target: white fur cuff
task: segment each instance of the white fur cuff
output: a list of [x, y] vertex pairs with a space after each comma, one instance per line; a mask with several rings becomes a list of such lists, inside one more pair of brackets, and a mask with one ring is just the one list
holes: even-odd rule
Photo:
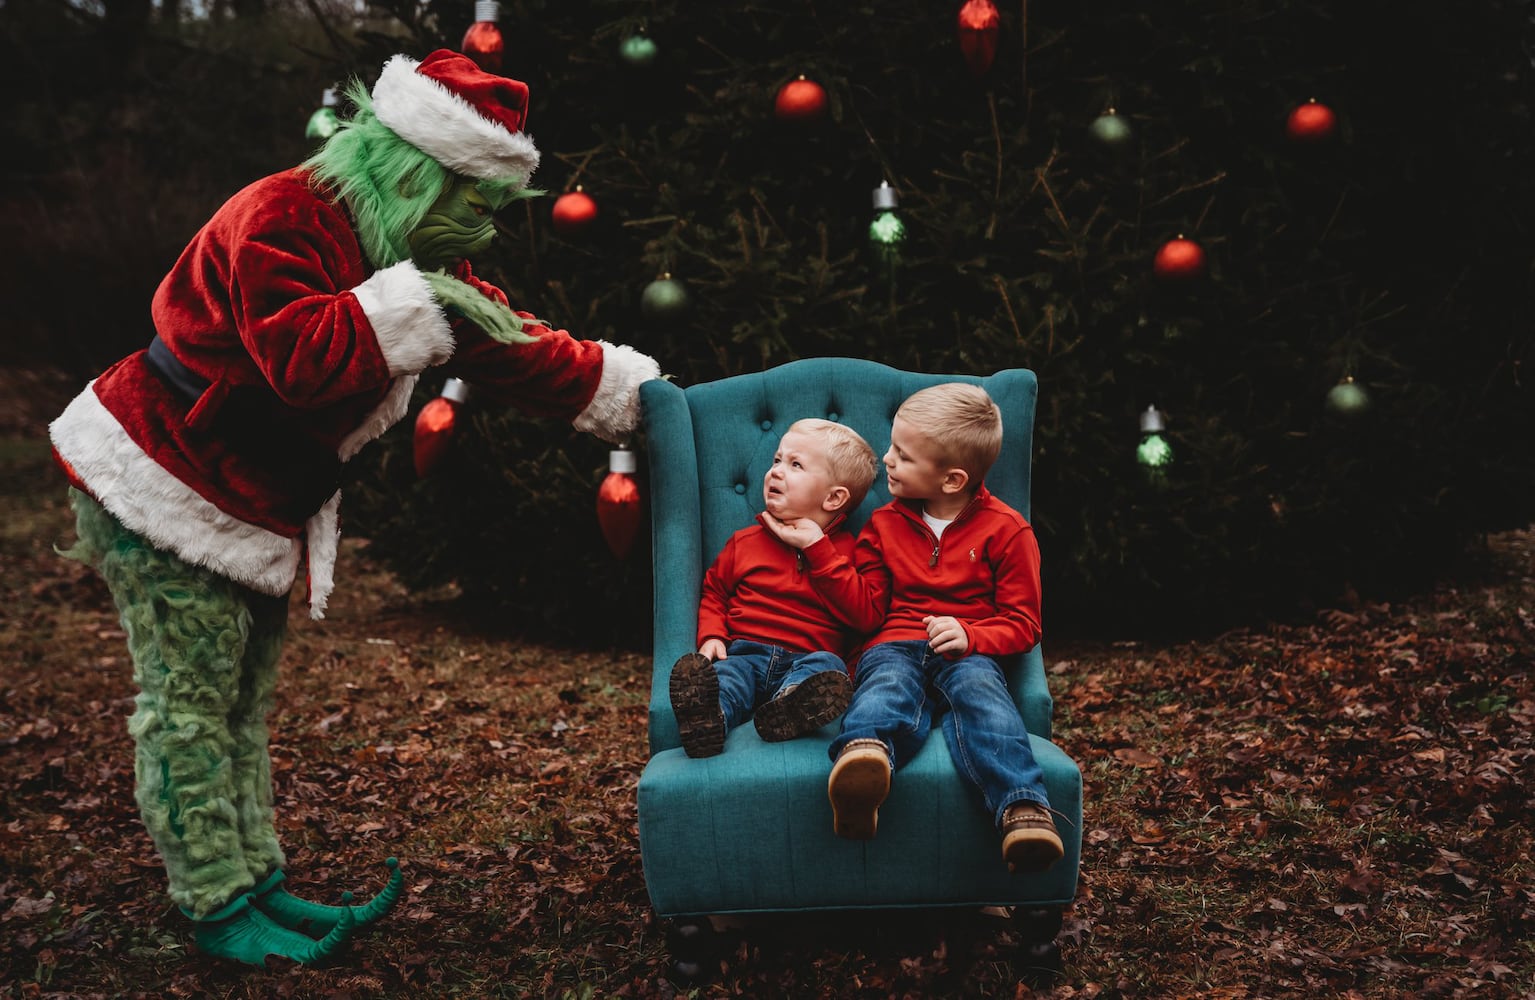
[[660, 377], [659, 365], [654, 359], [627, 346], [599, 341], [603, 348], [603, 370], [597, 390], [588, 406], [572, 423], [577, 430], [590, 433], [612, 443], [621, 443], [631, 434], [638, 423], [640, 415], [638, 389], [643, 382]]
[[372, 326], [391, 375], [415, 374], [446, 361], [453, 353], [454, 341], [448, 318], [425, 279], [412, 261], [406, 260], [376, 272], [352, 290]]

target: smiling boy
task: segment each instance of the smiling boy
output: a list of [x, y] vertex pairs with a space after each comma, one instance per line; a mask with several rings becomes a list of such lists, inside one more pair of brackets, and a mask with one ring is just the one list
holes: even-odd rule
[[[1031, 649], [1041, 636], [1039, 554], [1032, 527], [1021, 514], [990, 494], [982, 481], [1001, 451], [1001, 413], [983, 389], [966, 383], [946, 383], [919, 391], [904, 401], [893, 419], [890, 447], [883, 460], [892, 501], [873, 512], [853, 555], [860, 587], [850, 588], [835, 566], [826, 566], [817, 580], [836, 581], [839, 601], [855, 616], [883, 615], [856, 664], [856, 687], [838, 733], [828, 748], [834, 763], [827, 787], [837, 835], [851, 839], [872, 839], [895, 772], [922, 747], [938, 714], [954, 767], [975, 789], [1002, 837], [1002, 856], [1014, 871], [1043, 871], [1062, 856], [1063, 846], [1054, 826], [1042, 774], [998, 660]], [[779, 532], [780, 538], [796, 546], [814, 538], [814, 527], [796, 523]]]

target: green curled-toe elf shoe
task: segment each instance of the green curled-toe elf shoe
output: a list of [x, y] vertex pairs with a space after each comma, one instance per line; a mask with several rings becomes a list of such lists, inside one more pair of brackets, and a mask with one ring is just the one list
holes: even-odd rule
[[342, 893], [343, 906], [319, 904], [291, 895], [282, 884], [285, 875], [279, 868], [252, 891], [257, 909], [283, 927], [311, 935], [326, 935], [348, 915], [358, 929], [370, 926], [388, 913], [400, 897], [403, 886], [403, 876], [397, 858], [391, 857], [384, 862], [391, 871], [387, 883], [377, 895], [365, 903], [354, 906], [348, 905], [352, 894]]
[[194, 937], [199, 950], [203, 953], [261, 967], [265, 966], [267, 957], [274, 955], [303, 964], [318, 964], [338, 953], [347, 943], [356, 929], [349, 912], [345, 910], [325, 936], [318, 940], [275, 923], [253, 905], [254, 897], [248, 892], [212, 915], [195, 920]]

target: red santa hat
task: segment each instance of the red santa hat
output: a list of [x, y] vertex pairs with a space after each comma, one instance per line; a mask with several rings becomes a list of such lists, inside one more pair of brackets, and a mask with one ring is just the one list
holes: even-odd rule
[[527, 115], [528, 89], [525, 83], [485, 72], [468, 57], [448, 49], [438, 49], [419, 62], [405, 55], [396, 55], [386, 63], [372, 91], [373, 111], [379, 121], [412, 145], [456, 173], [478, 179], [529, 178], [540, 158], [532, 139], [522, 131]]

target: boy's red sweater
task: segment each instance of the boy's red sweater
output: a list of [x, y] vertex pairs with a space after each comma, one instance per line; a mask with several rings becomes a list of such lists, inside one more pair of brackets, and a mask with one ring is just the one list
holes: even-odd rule
[[829, 549], [807, 548], [817, 585], [855, 620], [875, 618], [878, 623], [865, 645], [901, 640], [927, 640], [926, 616], [952, 616], [961, 622], [970, 640], [968, 652], [998, 657], [1031, 650], [1041, 636], [1040, 554], [1032, 527], [1021, 514], [990, 494], [983, 484], [970, 503], [946, 529], [940, 541], [923, 519], [921, 503], [895, 500], [875, 510], [859, 536], [851, 567]]
[[[817, 571], [810, 557], [775, 537], [762, 524], [758, 523], [734, 533], [706, 573], [702, 587], [697, 638], [699, 646], [712, 637], [728, 643], [738, 639], [752, 640], [801, 652], [828, 651], [844, 657], [877, 622], [853, 617], [850, 610], [823, 596], [811, 580]], [[848, 566], [856, 542], [841, 518], [827, 527], [825, 536], [816, 543], [826, 554], [826, 563]]]

